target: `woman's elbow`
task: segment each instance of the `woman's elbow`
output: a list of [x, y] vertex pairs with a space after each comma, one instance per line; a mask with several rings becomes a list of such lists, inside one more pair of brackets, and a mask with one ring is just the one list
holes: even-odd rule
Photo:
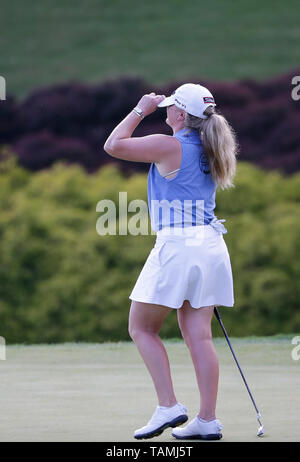
[[114, 155], [115, 151], [113, 144], [111, 141], [107, 140], [105, 143], [103, 148], [105, 152], [112, 156]]

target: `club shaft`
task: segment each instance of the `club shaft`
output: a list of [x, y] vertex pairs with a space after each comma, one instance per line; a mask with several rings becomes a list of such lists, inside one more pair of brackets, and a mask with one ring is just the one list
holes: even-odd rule
[[214, 308], [214, 313], [219, 322], [225, 337], [233, 356], [238, 368], [243, 380], [245, 385], [253, 404], [258, 416], [258, 420], [261, 425], [260, 418], [260, 414], [255, 402], [248, 385], [245, 378], [238, 361], [233, 349], [225, 328], [218, 310], [215, 306]]

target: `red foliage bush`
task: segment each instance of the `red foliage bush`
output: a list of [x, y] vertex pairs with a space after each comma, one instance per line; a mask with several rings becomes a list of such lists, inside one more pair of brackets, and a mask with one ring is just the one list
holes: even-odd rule
[[[142, 95], [151, 91], [162, 94], [168, 95], [186, 81], [174, 81], [160, 88], [151, 87], [140, 78], [127, 77], [92, 85], [73, 81], [33, 91], [23, 102], [18, 102], [10, 94], [6, 101], [0, 102], [0, 144], [10, 144], [18, 155], [20, 163], [28, 169], [35, 170], [47, 167], [57, 160], [80, 163], [90, 172], [109, 162], [117, 162], [124, 171], [130, 172], [134, 170], [147, 171], [150, 165], [142, 163], [130, 163], [112, 158], [103, 151], [104, 142], [114, 127], [130, 112]], [[300, 68], [291, 72], [265, 81], [246, 79], [235, 82], [220, 82], [201, 79], [187, 79], [187, 81], [201, 84], [208, 87], [215, 96], [218, 111], [224, 115], [232, 125], [237, 133], [240, 149], [239, 159], [251, 161], [262, 167], [269, 169], [277, 168], [287, 173], [291, 173], [299, 169], [300, 159], [300, 101], [293, 101], [291, 94], [292, 89], [291, 80], [294, 75], [300, 75]], [[165, 124], [166, 112], [162, 109], [147, 117], [135, 132], [133, 136], [142, 136], [156, 132], [171, 134], [171, 129]]]
[[15, 149], [19, 157], [19, 163], [24, 167], [33, 171], [49, 167], [56, 161], [64, 161], [68, 163], [77, 162], [83, 165], [88, 170], [93, 170], [95, 159], [94, 153], [84, 141], [75, 138], [59, 137], [52, 133], [45, 130], [34, 134], [29, 134], [22, 137], [15, 145]]

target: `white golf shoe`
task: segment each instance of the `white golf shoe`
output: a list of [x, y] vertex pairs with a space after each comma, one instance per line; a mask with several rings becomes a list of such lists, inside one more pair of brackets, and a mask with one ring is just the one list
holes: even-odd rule
[[156, 410], [146, 426], [138, 429], [134, 432], [134, 437], [137, 439], [147, 439], [156, 436], [160, 435], [166, 428], [171, 427], [173, 428], [177, 426], [182, 424], [188, 420], [187, 411], [186, 407], [179, 403], [177, 403], [171, 407], [165, 407], [157, 406]]
[[221, 422], [217, 419], [210, 421], [204, 421], [197, 416], [185, 427], [181, 428], [174, 429], [171, 435], [178, 439], [191, 439], [214, 440], [218, 440], [222, 438], [221, 430], [223, 429]]

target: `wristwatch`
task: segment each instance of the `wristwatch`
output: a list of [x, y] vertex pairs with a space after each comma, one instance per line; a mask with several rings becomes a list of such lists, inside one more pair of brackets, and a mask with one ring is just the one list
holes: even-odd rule
[[142, 109], [137, 106], [132, 110], [136, 113], [136, 114], [140, 116], [142, 120], [144, 118], [144, 114], [142, 110]]

